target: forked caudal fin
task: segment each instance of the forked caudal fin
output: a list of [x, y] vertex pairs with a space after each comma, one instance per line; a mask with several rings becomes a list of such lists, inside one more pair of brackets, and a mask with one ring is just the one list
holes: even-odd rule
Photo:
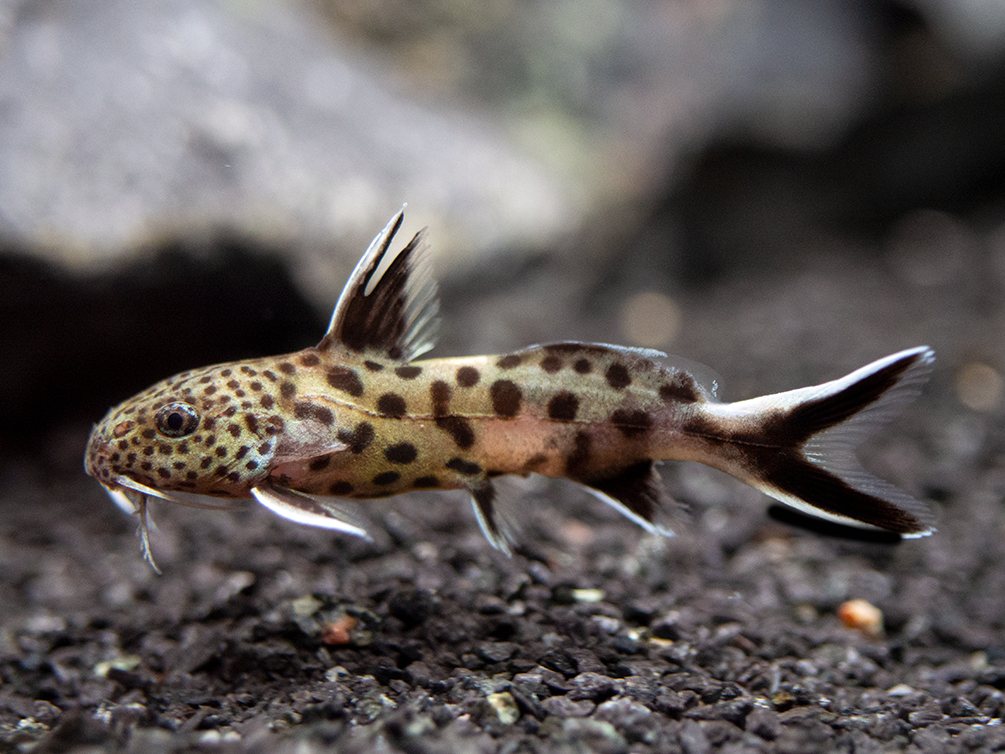
[[857, 445], [896, 414], [905, 404], [917, 396], [934, 363], [934, 351], [920, 346], [885, 357], [842, 378], [816, 386], [709, 408], [727, 424], [744, 428], [723, 439], [738, 452], [739, 468], [731, 462], [726, 469], [784, 504], [813, 516], [853, 527], [884, 530], [912, 538], [932, 534], [933, 517], [926, 506], [890, 484], [864, 471], [853, 453]]

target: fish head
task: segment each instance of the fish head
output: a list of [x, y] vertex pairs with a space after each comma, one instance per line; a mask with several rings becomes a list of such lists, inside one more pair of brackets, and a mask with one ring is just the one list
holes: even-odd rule
[[179, 374], [159, 383], [111, 409], [92, 430], [85, 455], [85, 471], [104, 485], [118, 505], [132, 511], [139, 495], [148, 495], [185, 503], [185, 495], [207, 495], [219, 498], [249, 498], [251, 487], [265, 477], [277, 444], [276, 436], [282, 432], [282, 421], [276, 414], [268, 380], [257, 377], [256, 370], [244, 364], [227, 364]]

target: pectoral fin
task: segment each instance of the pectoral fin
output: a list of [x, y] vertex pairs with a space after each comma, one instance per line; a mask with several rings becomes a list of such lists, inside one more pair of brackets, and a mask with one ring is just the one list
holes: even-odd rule
[[348, 450], [350, 446], [338, 439], [334, 424], [334, 413], [339, 406], [325, 395], [307, 395], [295, 402], [293, 416], [286, 420], [283, 431], [277, 440], [275, 449], [270, 460], [270, 467], [273, 478], [286, 474], [293, 476], [305, 466], [318, 459]]
[[251, 488], [252, 494], [257, 501], [277, 515], [297, 523], [338, 531], [372, 541], [363, 524], [362, 516], [351, 510], [351, 503], [316, 497], [282, 487], [268, 482]]

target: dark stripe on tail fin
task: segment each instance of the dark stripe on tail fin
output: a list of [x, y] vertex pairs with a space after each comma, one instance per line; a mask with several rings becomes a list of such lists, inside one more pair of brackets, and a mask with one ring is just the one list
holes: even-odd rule
[[731, 405], [736, 413], [750, 417], [765, 416], [760, 428], [728, 439], [739, 452], [745, 472], [742, 478], [778, 500], [805, 513], [847, 525], [885, 530], [913, 538], [931, 534], [933, 519], [927, 507], [890, 484], [864, 471], [853, 454], [857, 444], [887, 421], [919, 393], [934, 361], [934, 353], [925, 346], [891, 355], [832, 382]]
[[933, 531], [931, 516], [922, 504], [891, 485], [885, 485], [877, 478], [862, 472], [864, 487], [875, 493], [886, 492], [883, 496], [866, 492], [853, 486], [837, 475], [803, 458], [791, 458], [778, 464], [764, 480], [769, 487], [761, 488], [773, 497], [801, 511], [847, 525], [872, 527], [910, 537], [926, 536]]
[[912, 354], [888, 364], [834, 394], [808, 401], [793, 408], [786, 418], [786, 426], [796, 435], [793, 439], [803, 442], [813, 435], [835, 426], [849, 419], [875, 403], [900, 383], [905, 373], [920, 362], [930, 364], [932, 359], [923, 362], [924, 352]]

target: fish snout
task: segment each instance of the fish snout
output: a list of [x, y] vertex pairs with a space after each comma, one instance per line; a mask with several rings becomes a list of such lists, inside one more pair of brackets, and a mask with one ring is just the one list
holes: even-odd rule
[[86, 448], [84, 465], [86, 473], [104, 483], [108, 483], [114, 474], [111, 464], [111, 459], [113, 452], [109, 441], [104, 437], [100, 426], [96, 426], [92, 431]]

